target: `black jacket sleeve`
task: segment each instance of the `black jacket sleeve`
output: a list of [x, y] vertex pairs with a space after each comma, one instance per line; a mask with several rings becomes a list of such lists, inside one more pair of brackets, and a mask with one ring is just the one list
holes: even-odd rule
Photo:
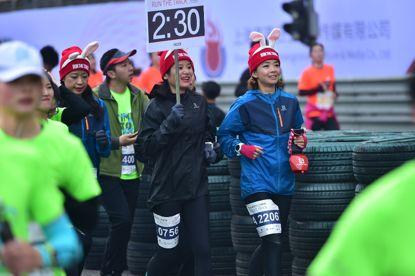
[[322, 86], [320, 85], [319, 84], [316, 88], [307, 90], [299, 90], [299, 96], [310, 96], [316, 94], [320, 92], [324, 92], [324, 90]]
[[169, 122], [165, 117], [162, 112], [157, 105], [158, 105], [157, 101], [152, 100], [149, 105], [144, 115], [143, 120], [143, 127], [138, 137], [137, 142], [139, 149], [140, 153], [147, 157], [153, 157], [164, 148], [168, 145], [175, 133], [175, 128]]
[[208, 108], [206, 108], [207, 118], [207, 128], [205, 134], [205, 141], [214, 143], [214, 149], [217, 155], [216, 159], [214, 163], [218, 162], [223, 158], [223, 154], [218, 143], [217, 144], [216, 129], [216, 122], [215, 124], [216, 117], [213, 110]]
[[90, 113], [90, 106], [80, 97], [76, 95], [69, 90], [62, 84], [59, 88], [60, 92], [60, 96], [62, 101], [62, 103], [65, 108], [62, 114], [62, 122], [68, 126], [79, 121]]

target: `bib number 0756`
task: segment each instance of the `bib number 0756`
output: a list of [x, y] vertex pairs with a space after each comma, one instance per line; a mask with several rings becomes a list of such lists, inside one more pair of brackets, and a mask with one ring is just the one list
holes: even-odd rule
[[195, 37], [204, 35], [204, 13], [203, 6], [194, 6], [196, 7], [177, 9], [165, 10], [150, 12], [148, 13], [149, 31], [149, 43], [179, 39]]

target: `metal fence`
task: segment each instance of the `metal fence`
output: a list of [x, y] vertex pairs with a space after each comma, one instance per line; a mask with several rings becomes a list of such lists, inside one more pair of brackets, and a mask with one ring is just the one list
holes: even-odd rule
[[[336, 85], [339, 95], [335, 108], [342, 129], [392, 130], [396, 130], [415, 129], [415, 125], [413, 119], [409, 93], [409, 82], [407, 78], [390, 78], [388, 79], [343, 80], [338, 80]], [[232, 103], [235, 99], [234, 94], [236, 83], [222, 83], [222, 91], [221, 95], [218, 99], [218, 106], [227, 111]], [[297, 81], [287, 81], [285, 90], [297, 96]], [[306, 99], [303, 97], [299, 97], [300, 103], [303, 109]]]

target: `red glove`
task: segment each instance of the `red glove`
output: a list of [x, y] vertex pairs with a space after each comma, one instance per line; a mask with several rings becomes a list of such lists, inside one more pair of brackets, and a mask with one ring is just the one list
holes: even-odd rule
[[[254, 145], [248, 145], [242, 144], [244, 145], [241, 145], [240, 153], [246, 157], [250, 159], [254, 159], [263, 153], [262, 150], [262, 148]], [[256, 154], [257, 156], [254, 155]], [[258, 150], [259, 148], [259, 152]]]

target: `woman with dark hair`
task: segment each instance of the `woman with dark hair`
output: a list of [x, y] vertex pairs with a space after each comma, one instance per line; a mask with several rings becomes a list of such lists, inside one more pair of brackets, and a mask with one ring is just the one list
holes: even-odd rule
[[[68, 90], [83, 100], [89, 107], [89, 113], [81, 119], [69, 125], [69, 131], [81, 139], [88, 153], [95, 168], [98, 169], [101, 157], [108, 157], [111, 150], [110, 130], [107, 112], [103, 101], [95, 97], [91, 89], [88, 84], [88, 79], [90, 71], [90, 65], [89, 61], [86, 57], [97, 49], [98, 44], [90, 43], [83, 52], [79, 47], [75, 46], [65, 49], [62, 53], [59, 72], [62, 85], [59, 92], [64, 93]], [[60, 104], [63, 108], [67, 106], [65, 99], [62, 99]]]
[[[60, 92], [66, 93], [67, 90], [88, 105], [90, 112], [84, 117], [76, 121], [69, 125], [69, 131], [80, 138], [90, 158], [95, 169], [95, 176], [98, 176], [98, 171], [101, 157], [109, 157], [111, 150], [111, 141], [109, 121], [107, 111], [103, 101], [95, 97], [88, 83], [88, 79], [90, 71], [90, 65], [89, 61], [86, 57], [94, 52], [99, 44], [95, 42], [90, 44], [83, 50], [76, 46], [65, 49], [62, 53], [59, 72], [61, 83]], [[89, 228], [77, 228], [78, 235], [83, 245], [85, 256], [88, 254], [92, 241], [90, 233], [93, 229]], [[75, 209], [75, 214], [73, 217], [76, 219], [80, 217], [77, 213], [83, 210], [73, 199], [66, 202], [73, 208], [66, 209]], [[80, 275], [84, 264], [81, 262], [78, 267], [74, 267], [71, 271], [66, 271], [70, 275]], [[61, 106], [66, 107], [67, 103], [62, 96], [61, 102]], [[75, 107], [71, 115], [74, 115], [77, 111]], [[62, 117], [66, 114], [62, 112]]]
[[64, 124], [56, 120], [49, 119], [56, 114], [57, 109], [57, 105], [59, 97], [59, 88], [54, 82], [50, 73], [45, 70], [44, 75], [42, 79], [42, 83], [43, 87], [40, 103], [37, 108], [38, 114], [41, 119], [45, 122], [54, 124], [59, 127], [68, 131], [68, 127]]
[[233, 104], [219, 129], [218, 137], [223, 151], [230, 159], [240, 155], [241, 169], [241, 196], [245, 203], [248, 211], [256, 225], [257, 232], [262, 241], [252, 255], [249, 270], [249, 276], [265, 275], [270, 276], [282, 275], [281, 268], [282, 245], [288, 232], [288, 220], [291, 198], [294, 191], [294, 174], [289, 161], [291, 149], [296, 146], [295, 150], [301, 150], [305, 148], [306, 142], [304, 135], [294, 135], [295, 129], [300, 129], [303, 123], [301, 111], [296, 97], [285, 92], [281, 88], [282, 84], [279, 54], [272, 48], [280, 35], [280, 29], [274, 29], [268, 37], [271, 45], [266, 45], [264, 35], [255, 32], [251, 34], [251, 39], [257, 43], [250, 49], [248, 64], [251, 77], [248, 82], [248, 91]]
[[176, 103], [175, 87], [176, 77], [176, 70], [174, 66], [173, 50], [162, 52], [160, 58], [160, 72], [163, 78], [163, 82], [153, 88], [152, 93], [154, 97], [148, 106], [143, 119], [143, 129], [139, 136], [139, 141], [143, 152], [154, 164], [148, 203], [153, 213], [157, 231], [158, 249], [148, 265], [147, 276], [161, 276], [168, 275], [172, 268], [180, 264], [188, 252], [183, 245], [189, 244], [194, 257], [194, 271], [196, 276], [212, 275], [211, 267], [208, 228], [207, 175], [206, 166], [210, 163], [216, 162], [219, 156], [218, 147], [214, 144], [215, 128], [212, 121], [208, 115], [207, 103], [203, 97], [192, 90], [195, 82], [193, 61], [184, 50], [178, 50], [179, 62], [180, 104]]

